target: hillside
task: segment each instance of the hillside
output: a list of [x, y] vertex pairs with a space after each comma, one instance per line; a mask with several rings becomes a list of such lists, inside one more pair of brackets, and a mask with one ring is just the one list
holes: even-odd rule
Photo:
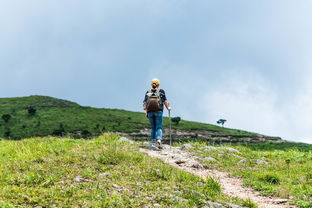
[[254, 208], [311, 208], [312, 191], [311, 187], [312, 179], [310, 169], [312, 160], [312, 145], [298, 148], [295, 144], [282, 143], [277, 151], [274, 143], [250, 144], [246, 146], [241, 144], [211, 146], [210, 142], [192, 142], [182, 145], [176, 142], [173, 147], [165, 145], [163, 151], [154, 151], [149, 149], [141, 142], [133, 142], [116, 134], [106, 134], [87, 140], [81, 140], [63, 137], [30, 138], [17, 141], [7, 140], [0, 140], [0, 207], [167, 207]]
[[81, 140], [66, 138], [33, 138], [17, 141], [5, 140], [0, 142], [0, 150], [2, 154], [0, 158], [0, 207], [132, 207], [226, 207], [240, 208], [245, 207], [255, 207], [251, 200], [243, 200], [223, 194], [220, 184], [213, 178], [204, 179], [183, 171], [178, 170], [154, 158], [149, 157], [139, 151], [139, 143], [129, 143], [120, 141], [117, 135], [105, 134], [99, 137], [88, 140]]
[[[147, 137], [148, 133], [149, 124], [143, 113], [114, 109], [104, 109], [80, 106], [79, 104], [68, 101], [45, 96], [30, 96], [28, 97], [6, 98], [0, 98], [0, 115], [2, 119], [0, 119], [0, 137], [7, 138], [16, 139], [40, 136], [46, 136], [51, 135], [58, 136], [62, 136], [66, 135], [70, 137], [83, 138], [99, 135], [105, 132], [117, 132], [125, 134], [138, 139]], [[282, 141], [277, 137], [269, 137], [245, 131], [219, 127], [215, 125], [201, 123], [182, 120], [178, 125], [173, 125], [173, 133], [180, 138], [186, 139], [190, 138], [221, 141]], [[169, 125], [169, 118], [164, 118], [164, 131], [166, 136], [166, 129]]]

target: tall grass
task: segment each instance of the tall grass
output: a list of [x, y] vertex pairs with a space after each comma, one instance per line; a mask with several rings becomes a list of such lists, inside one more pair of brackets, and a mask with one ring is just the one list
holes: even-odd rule
[[[312, 161], [312, 145], [304, 145], [299, 143], [296, 147], [297, 143], [281, 144], [278, 148], [277, 144], [266, 143], [262, 144], [247, 145], [230, 145], [218, 146], [221, 147], [231, 147], [241, 151], [233, 153], [225, 149], [218, 149], [207, 151], [204, 147], [210, 144], [202, 142], [193, 143], [196, 149], [191, 150], [196, 155], [203, 157], [213, 157], [217, 160], [204, 162], [209, 168], [216, 168], [224, 171], [228, 171], [237, 176], [242, 177], [246, 186], [250, 186], [259, 191], [264, 195], [274, 195], [283, 198], [288, 198], [301, 207], [312, 207], [312, 177], [311, 173]], [[268, 163], [266, 164], [262, 164], [262, 160]]]
[[88, 140], [79, 140], [68, 138], [53, 138], [55, 137], [26, 139], [19, 141], [12, 141], [4, 140], [0, 141], [0, 207], [34, 207], [38, 206], [47, 207], [152, 207], [157, 204], [163, 207], [202, 207], [209, 201], [225, 202], [243, 204], [244, 201], [236, 199], [223, 195], [219, 183], [211, 178], [205, 180], [193, 175], [176, 169], [158, 160], [139, 152], [139, 145], [116, 141], [118, 137], [112, 134], [105, 134], [100, 137]]

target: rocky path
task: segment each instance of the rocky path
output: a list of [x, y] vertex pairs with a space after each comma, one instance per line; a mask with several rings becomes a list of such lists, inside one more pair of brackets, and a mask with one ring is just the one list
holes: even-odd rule
[[164, 145], [162, 150], [160, 151], [151, 150], [147, 148], [141, 148], [140, 151], [145, 153], [150, 156], [158, 158], [171, 165], [175, 167], [191, 173], [203, 178], [209, 177], [213, 177], [217, 179], [220, 183], [222, 187], [223, 192], [228, 195], [245, 199], [250, 198], [254, 202], [258, 204], [259, 208], [293, 208], [297, 206], [290, 205], [286, 199], [280, 199], [276, 197], [268, 197], [260, 196], [259, 192], [256, 191], [250, 188], [244, 187], [242, 185], [242, 181], [238, 178], [233, 177], [228, 174], [224, 172], [220, 172], [215, 170], [206, 169], [198, 162], [198, 158], [191, 155], [188, 152], [184, 151], [179, 147], [171, 147], [167, 145]]

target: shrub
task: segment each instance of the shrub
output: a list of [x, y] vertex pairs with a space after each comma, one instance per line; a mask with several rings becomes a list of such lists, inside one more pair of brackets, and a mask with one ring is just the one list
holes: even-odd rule
[[262, 179], [264, 181], [271, 184], [280, 184], [280, 180], [279, 176], [278, 176], [275, 174], [267, 174], [263, 176]]
[[6, 124], [11, 118], [11, 115], [9, 114], [4, 114], [3, 113], [2, 118]]
[[32, 106], [28, 106], [30, 107], [27, 107], [28, 114], [31, 116], [34, 116], [35, 115], [37, 110], [33, 107]]
[[257, 208], [257, 205], [249, 198], [245, 200], [244, 200], [242, 205], [246, 207], [253, 208]]
[[211, 177], [210, 177], [205, 181], [204, 188], [206, 190], [204, 190], [206, 194], [211, 196], [212, 195], [220, 194], [221, 192], [221, 186], [219, 182], [213, 178]]
[[57, 129], [53, 131], [52, 135], [57, 136], [62, 136], [65, 132], [65, 130], [63, 124], [61, 123], [58, 129]]
[[87, 138], [91, 136], [91, 133], [87, 130], [83, 130], [81, 133], [81, 135], [84, 137], [82, 138]]
[[10, 129], [6, 129], [4, 133], [4, 137], [10, 137], [11, 135], [11, 130]]
[[181, 117], [174, 117], [170, 119], [172, 120], [171, 121], [175, 123], [177, 126], [181, 120]]

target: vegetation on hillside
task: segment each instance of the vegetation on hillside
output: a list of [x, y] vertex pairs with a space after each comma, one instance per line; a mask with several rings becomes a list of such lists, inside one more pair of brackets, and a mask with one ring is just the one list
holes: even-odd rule
[[[144, 128], [149, 128], [149, 124], [143, 113], [114, 109], [103, 109], [81, 106], [76, 103], [45, 96], [28, 96], [30, 97], [12, 98], [0, 98], [0, 115], [3, 119], [0, 119], [0, 137], [15, 139], [34, 137], [39, 137], [51, 135], [56, 136], [65, 136], [79, 138], [84, 138], [99, 135], [105, 132], [126, 132], [124, 133], [138, 132]], [[174, 129], [189, 130], [207, 130], [225, 135], [248, 136], [256, 136], [256, 134], [244, 131], [224, 128], [214, 125], [181, 120], [172, 126]], [[169, 126], [169, 119], [164, 118], [164, 126]]]
[[139, 147], [138, 143], [131, 144], [118, 141], [118, 136], [110, 134], [105, 134], [100, 137], [88, 140], [49, 137], [44, 139], [40, 138], [25, 139], [17, 141], [7, 140], [0, 141], [0, 207], [34, 207], [38, 206], [45, 207], [157, 207], [202, 207], [209, 201], [216, 201], [220, 203], [233, 203], [250, 207], [256, 206], [248, 200], [244, 201], [223, 195], [219, 183], [211, 177], [205, 180], [191, 174], [174, 168], [156, 159], [139, 152]]
[[194, 154], [208, 159], [202, 163], [212, 169], [219, 169], [223, 171], [230, 172], [234, 175], [243, 178], [246, 186], [250, 186], [259, 191], [264, 195], [275, 195], [280, 197], [289, 199], [294, 202], [302, 208], [312, 208], [312, 174], [311, 170], [312, 164], [312, 145], [299, 143], [290, 143], [286, 142], [280, 144], [270, 143], [250, 144], [246, 146], [237, 144], [231, 145], [218, 145], [214, 147], [230, 147], [239, 150], [239, 152], [234, 151], [230, 151], [226, 149], [212, 147], [205, 142], [195, 142], [191, 144], [196, 148], [189, 150]]

